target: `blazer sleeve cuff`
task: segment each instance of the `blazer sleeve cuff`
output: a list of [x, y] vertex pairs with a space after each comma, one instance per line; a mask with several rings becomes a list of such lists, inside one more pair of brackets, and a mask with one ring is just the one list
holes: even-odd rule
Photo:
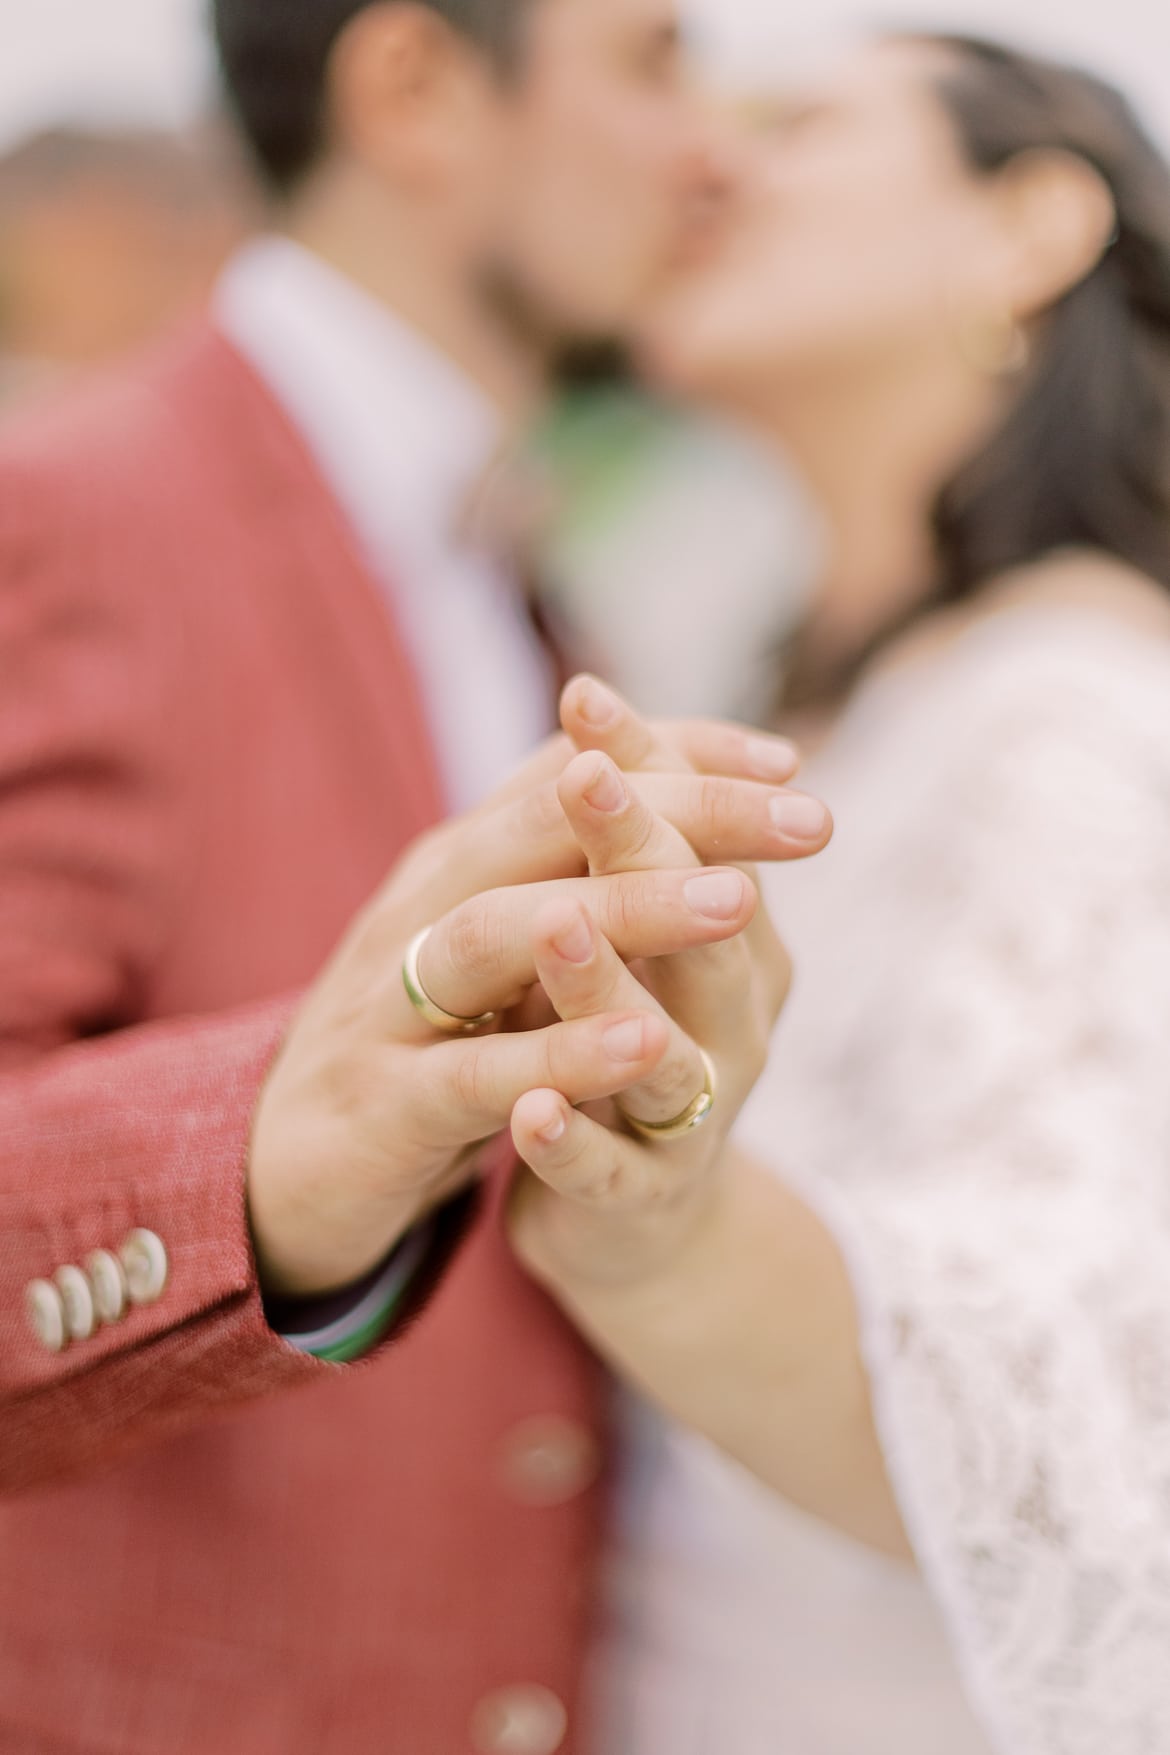
[[[255, 1105], [298, 1005], [292, 998], [224, 1018], [148, 1027], [61, 1052], [0, 1083], [0, 1220], [0, 1488], [31, 1485], [181, 1430], [222, 1409], [351, 1368], [299, 1350], [273, 1329], [266, 1313], [248, 1225], [244, 1176]], [[145, 1234], [159, 1245], [162, 1277], [151, 1298], [54, 1351], [30, 1323], [29, 1287], [59, 1284], [62, 1267], [85, 1267], [96, 1250], [117, 1257], [129, 1239]], [[476, 1198], [472, 1193], [437, 1216], [433, 1238], [377, 1350], [398, 1340], [420, 1316], [473, 1220]]]

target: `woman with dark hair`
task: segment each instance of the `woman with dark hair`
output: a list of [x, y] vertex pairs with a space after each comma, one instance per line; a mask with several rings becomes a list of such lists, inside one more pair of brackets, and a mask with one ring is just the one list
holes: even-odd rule
[[[709, 1236], [635, 1307], [607, 1285], [557, 1285], [586, 1331], [681, 1422], [630, 1415], [640, 1464], [613, 1573], [606, 1748], [628, 1755], [1137, 1755], [1170, 1750], [1170, 325], [1170, 173], [1119, 96], [1095, 78], [977, 41], [913, 37], [884, 41], [806, 99], [767, 106], [748, 148], [753, 183], [732, 248], [672, 293], [642, 339], [643, 360], [660, 385], [711, 401], [769, 436], [823, 513], [824, 574], [786, 672], [787, 702], [812, 754], [811, 785], [834, 806], [838, 837], [814, 871], [783, 870], [770, 894], [798, 973], [769, 1071], [749, 1108]], [[683, 1427], [698, 1428], [746, 1466], [743, 1474]]]

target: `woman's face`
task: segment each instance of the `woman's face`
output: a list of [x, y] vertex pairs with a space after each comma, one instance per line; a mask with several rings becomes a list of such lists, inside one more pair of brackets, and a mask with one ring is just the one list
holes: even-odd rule
[[969, 171], [935, 84], [947, 65], [940, 50], [900, 44], [865, 49], [825, 82], [754, 108], [745, 129], [743, 198], [728, 247], [717, 259], [679, 282], [654, 311], [642, 335], [642, 353], [649, 376], [671, 389], [749, 405], [770, 385], [856, 369], [884, 359], [893, 364], [952, 335], [956, 309], [995, 310], [981, 181]]

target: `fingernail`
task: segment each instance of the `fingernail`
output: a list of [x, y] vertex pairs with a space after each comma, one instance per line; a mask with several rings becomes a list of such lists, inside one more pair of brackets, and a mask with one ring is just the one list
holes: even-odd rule
[[597, 811], [608, 814], [615, 814], [625, 808], [628, 803], [628, 793], [617, 769], [609, 760], [603, 759], [599, 765], [596, 774], [583, 795], [587, 803]]
[[589, 925], [583, 910], [577, 909], [571, 918], [554, 934], [552, 942], [559, 955], [568, 962], [578, 965], [585, 965], [591, 960], [593, 949], [593, 940]]
[[563, 1138], [567, 1130], [567, 1124], [563, 1114], [558, 1111], [554, 1116], [536, 1130], [536, 1137], [545, 1144], [551, 1145], [556, 1143]]
[[799, 753], [795, 745], [784, 739], [764, 737], [751, 737], [747, 743], [747, 757], [753, 771], [762, 778], [787, 780], [792, 776], [799, 764]]
[[614, 1060], [625, 1062], [636, 1062], [645, 1058], [645, 1030], [643, 1020], [635, 1018], [610, 1026], [603, 1038], [605, 1049]]
[[684, 887], [684, 895], [689, 906], [698, 914], [706, 918], [722, 921], [734, 918], [743, 908], [745, 890], [745, 879], [735, 872], [707, 872], [689, 879]]
[[620, 716], [620, 705], [615, 695], [605, 686], [593, 679], [589, 679], [583, 684], [578, 699], [578, 711], [582, 719], [589, 725], [599, 729], [613, 725]]
[[794, 840], [818, 841], [824, 834], [827, 818], [825, 807], [814, 798], [795, 792], [775, 795], [769, 802], [769, 814], [775, 829]]

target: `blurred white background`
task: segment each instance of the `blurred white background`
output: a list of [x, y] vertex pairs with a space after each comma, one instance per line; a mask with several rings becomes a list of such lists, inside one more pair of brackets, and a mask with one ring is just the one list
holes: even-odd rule
[[[209, 82], [208, 56], [201, 27], [204, 0], [38, 0], [15, 15], [15, 0], [7, 0], [9, 12], [0, 69], [0, 146], [41, 123], [65, 120], [166, 122], [185, 119], [198, 108]], [[1085, 60], [1125, 82], [1170, 147], [1170, 3], [1158, 0], [1025, 0], [892, 0], [816, 0], [805, 8], [780, 0], [688, 0], [708, 37], [728, 63], [761, 66], [772, 56], [779, 65], [793, 36], [809, 36], [805, 20], [815, 9], [816, 33], [865, 21], [949, 25], [1026, 38]]]
[[944, 27], [1000, 37], [1074, 59], [1120, 82], [1140, 105], [1147, 119], [1170, 150], [1170, 4], [1163, 0], [994, 0], [815, 0], [802, 7], [783, 0], [691, 0], [692, 10], [715, 47], [733, 68], [782, 67], [797, 39], [816, 44], [822, 37], [868, 26]]
[[0, 58], [0, 147], [37, 126], [61, 122], [161, 124], [187, 119], [198, 107], [209, 81], [209, 63], [202, 32], [203, 0], [35, 0], [35, 5], [17, 8], [15, 0], [3, 0], [0, 16], [6, 13], [4, 51]]

